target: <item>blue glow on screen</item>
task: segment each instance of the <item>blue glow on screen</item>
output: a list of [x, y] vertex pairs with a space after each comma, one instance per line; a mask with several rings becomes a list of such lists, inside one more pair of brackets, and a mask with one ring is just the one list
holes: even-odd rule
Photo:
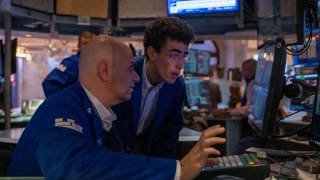
[[167, 7], [168, 13], [169, 15], [190, 14], [202, 14], [219, 12], [223, 12], [238, 11], [239, 9], [239, 0], [167, 0]]

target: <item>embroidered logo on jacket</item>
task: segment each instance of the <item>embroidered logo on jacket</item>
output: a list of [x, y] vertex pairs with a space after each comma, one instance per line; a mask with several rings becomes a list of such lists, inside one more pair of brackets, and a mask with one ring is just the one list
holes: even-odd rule
[[61, 64], [56, 67], [56, 68], [62, 72], [64, 72], [67, 68], [65, 65]]
[[55, 127], [63, 127], [71, 129], [77, 131], [81, 133], [83, 133], [82, 129], [83, 129], [80, 125], [76, 124], [74, 120], [70, 119], [67, 119], [67, 121], [63, 121], [63, 118], [56, 118], [55, 121]]

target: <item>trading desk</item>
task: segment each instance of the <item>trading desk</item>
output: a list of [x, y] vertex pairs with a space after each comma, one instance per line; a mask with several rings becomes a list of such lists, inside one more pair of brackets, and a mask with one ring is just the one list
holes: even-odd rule
[[[11, 128], [13, 129], [9, 129], [0, 131], [0, 143], [4, 143], [15, 144], [17, 143], [25, 128]], [[183, 127], [179, 134], [179, 142], [193, 142], [198, 141], [201, 135], [201, 133], [185, 127]]]
[[[11, 123], [11, 127], [25, 127], [30, 120], [32, 116], [30, 115], [20, 115], [22, 116], [17, 116], [11, 117], [10, 121]], [[4, 129], [4, 117], [0, 117], [0, 129]]]
[[301, 120], [297, 119], [298, 120], [284, 120], [280, 121], [277, 127], [278, 127], [280, 131], [279, 133], [281, 134], [285, 134], [287, 131], [288, 130], [296, 130], [302, 128], [302, 127], [307, 125], [311, 123], [312, 122], [305, 122]]
[[24, 128], [11, 128], [13, 129], [9, 129], [0, 131], [0, 143], [16, 144], [19, 140], [20, 137], [24, 130]]
[[183, 128], [179, 133], [179, 142], [181, 142], [192, 141], [190, 142], [198, 141], [201, 135], [201, 132], [196, 131], [189, 128], [183, 127]]

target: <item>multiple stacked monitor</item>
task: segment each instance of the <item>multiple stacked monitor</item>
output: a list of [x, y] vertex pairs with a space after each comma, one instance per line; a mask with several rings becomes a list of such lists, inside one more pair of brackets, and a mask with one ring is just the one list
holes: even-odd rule
[[[284, 75], [286, 59], [286, 48], [284, 42], [281, 38], [279, 38], [262, 47], [259, 52], [257, 68], [255, 78], [253, 95], [251, 108], [249, 116], [249, 122], [257, 131], [262, 137], [270, 137], [275, 136], [275, 127], [276, 127], [280, 101], [282, 99], [285, 79]], [[315, 99], [312, 119], [310, 139], [310, 144], [320, 148], [320, 80], [320, 76], [318, 76], [317, 85], [317, 90], [315, 93]], [[318, 55], [318, 61], [320, 60]], [[319, 68], [318, 71], [319, 75]]]
[[[295, 0], [295, 12], [290, 14], [296, 17], [294, 29], [290, 32], [290, 36], [284, 36], [275, 40], [270, 40], [262, 41], [263, 45], [260, 46], [257, 68], [255, 77], [254, 90], [249, 118], [249, 124], [263, 137], [276, 137], [276, 133], [275, 131], [278, 121], [279, 104], [284, 93], [285, 83], [285, 77], [284, 77], [286, 62], [286, 55], [290, 54], [294, 56], [294, 61], [298, 61], [302, 53], [303, 55], [310, 46], [312, 31], [312, 26], [318, 15], [315, 12], [318, 7], [317, 5], [317, 1], [313, 0], [307, 1]], [[320, 148], [320, 85], [319, 66], [320, 58], [319, 49], [317, 48], [313, 55], [317, 58], [310, 59], [309, 63], [316, 64], [316, 68], [313, 64], [312, 70], [317, 74], [317, 91], [315, 92], [315, 96], [310, 135], [310, 144]], [[290, 13], [287, 8], [282, 10], [281, 6], [275, 10], [280, 11], [279, 15], [284, 19], [289, 18], [282, 13]], [[303, 51], [298, 50], [290, 51], [289, 46], [303, 44], [304, 48]], [[263, 29], [265, 21], [269, 21], [271, 23], [275, 23], [272, 18], [262, 19], [263, 23], [258, 25], [260, 29]], [[279, 1], [267, 1], [270, 2], [282, 4], [286, 2], [285, 0]], [[305, 16], [301, 14], [305, 21], [301, 22], [300, 14], [305, 12]], [[301, 42], [301, 37], [306, 37], [306, 40]], [[307, 29], [304, 33], [301, 29]], [[273, 4], [272, 7], [278, 7]], [[291, 38], [295, 39], [293, 42]]]
[[[266, 38], [258, 41], [263, 43], [259, 45], [259, 53], [251, 108], [249, 116], [249, 123], [258, 133], [261, 137], [272, 137], [277, 135], [275, 131], [278, 121], [278, 116], [280, 100], [282, 99], [285, 86], [285, 78], [286, 56], [288, 52], [288, 46], [305, 44], [304, 37], [308, 38], [308, 31], [311, 38], [312, 23], [317, 18], [314, 11], [317, 9], [317, 1], [313, 0], [306, 1], [298, 0], [290, 1], [290, 4], [294, 4], [294, 8], [282, 8], [289, 2], [285, 0], [270, 0], [264, 1], [264, 5], [268, 5], [273, 9], [267, 8], [266, 10], [270, 11], [271, 15], [269, 16], [265, 13], [259, 14], [260, 20], [258, 24], [259, 28], [259, 37]], [[197, 4], [195, 1], [173, 0], [167, 0], [168, 10], [168, 14], [181, 16], [192, 13], [202, 14], [206, 14], [214, 12], [236, 12], [239, 8], [239, 1], [234, 0], [222, 1], [211, 1], [199, 0]], [[320, 93], [319, 58], [319, 49], [317, 48], [316, 57], [312, 61], [318, 66], [312, 70], [316, 70], [317, 80], [317, 90], [315, 97], [311, 128], [310, 143], [319, 148], [320, 144]], [[207, 53], [202, 51], [199, 59], [199, 52], [190, 49], [190, 57], [189, 62], [185, 67], [185, 74], [202, 75], [208, 75], [209, 71], [206, 67], [209, 67], [209, 59]], [[200, 85], [202, 82], [198, 79], [186, 80], [188, 101], [191, 105], [204, 104], [209, 103], [203, 99], [204, 93]], [[290, 22], [293, 24], [284, 26], [278, 21]], [[275, 29], [265, 31], [265, 27], [276, 27]], [[298, 61], [295, 57], [293, 61]]]
[[185, 80], [187, 97], [187, 105], [192, 108], [198, 106], [203, 106], [201, 107], [210, 106], [209, 89], [208, 80], [201, 80], [200, 76], [211, 76], [210, 67], [212, 65], [210, 61], [210, 52], [205, 50], [201, 50], [191, 49], [189, 51], [187, 62], [184, 67], [184, 74], [187, 76], [193, 76]]

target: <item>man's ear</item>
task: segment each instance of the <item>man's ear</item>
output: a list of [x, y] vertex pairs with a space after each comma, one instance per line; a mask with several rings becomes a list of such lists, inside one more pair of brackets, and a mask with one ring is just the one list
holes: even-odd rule
[[151, 46], [150, 45], [147, 49], [147, 53], [150, 60], [155, 60], [158, 55], [158, 54], [155, 49]]
[[97, 70], [98, 76], [102, 82], [104, 82], [108, 81], [110, 74], [110, 67], [106, 61], [101, 61], [99, 62], [98, 62], [97, 66]]

